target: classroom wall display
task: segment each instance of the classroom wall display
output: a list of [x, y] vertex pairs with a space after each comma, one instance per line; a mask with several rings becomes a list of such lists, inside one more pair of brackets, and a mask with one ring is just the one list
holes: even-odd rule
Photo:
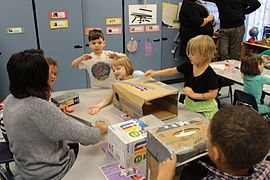
[[117, 25], [122, 24], [122, 18], [106, 18], [106, 25]]
[[155, 4], [149, 4], [145, 5], [130, 5], [128, 6], [129, 18], [129, 25], [133, 25], [148, 24], [157, 24], [157, 5]]
[[102, 27], [87, 27], [84, 29], [84, 33], [87, 37], [89, 35], [89, 31], [95, 29], [101, 30], [102, 32]]
[[109, 34], [113, 35], [114, 34], [122, 34], [122, 27], [120, 26], [107, 26], [106, 29], [106, 33]]
[[53, 29], [68, 28], [68, 20], [67, 19], [65, 20], [51, 20], [50, 23], [50, 28]]
[[159, 32], [160, 30], [160, 26], [158, 25], [147, 25], [149, 26], [145, 26], [145, 32]]
[[6, 34], [18, 34], [25, 33], [25, 27], [10, 27], [6, 28], [6, 32], [5, 30]]
[[137, 33], [144, 32], [144, 26], [129, 26], [129, 32], [132, 33]]
[[68, 16], [68, 15], [67, 11], [50, 11], [49, 14], [49, 18], [52, 19], [58, 19], [67, 18]]

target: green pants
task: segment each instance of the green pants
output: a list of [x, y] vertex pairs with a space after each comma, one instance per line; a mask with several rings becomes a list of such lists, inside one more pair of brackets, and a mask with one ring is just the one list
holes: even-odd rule
[[214, 115], [218, 110], [218, 106], [216, 101], [217, 100], [213, 99], [202, 101], [198, 101], [196, 102], [192, 100], [187, 96], [186, 97], [184, 101], [184, 104], [186, 108], [192, 111], [200, 113], [204, 115], [207, 119], [211, 120]]

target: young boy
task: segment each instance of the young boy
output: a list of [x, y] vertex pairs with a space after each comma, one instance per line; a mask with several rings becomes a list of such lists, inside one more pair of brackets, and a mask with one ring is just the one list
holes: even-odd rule
[[106, 44], [104, 38], [102, 31], [97, 29], [89, 30], [89, 34], [88, 38], [89, 42], [89, 46], [93, 51], [92, 53], [88, 54], [84, 54], [76, 59], [71, 63], [72, 67], [78, 67], [81, 69], [87, 69], [90, 78], [91, 84], [91, 88], [96, 87], [111, 88], [111, 84], [115, 79], [111, 70], [110, 66], [113, 58], [117, 58], [119, 57], [126, 56], [126, 55], [119, 53], [118, 53], [111, 51], [107, 51], [103, 50]]
[[[208, 130], [208, 154], [210, 159], [198, 162], [197, 164], [192, 164], [184, 168], [181, 174], [181, 179], [237, 179], [241, 180], [256, 179], [266, 180], [270, 179], [270, 162], [264, 160], [270, 148], [270, 128], [269, 126], [260, 114], [247, 107], [239, 106], [228, 106], [218, 111], [214, 116], [210, 123]], [[172, 160], [168, 159], [161, 163], [161, 167], [159, 173], [158, 180], [162, 180], [171, 179], [174, 175], [174, 170], [176, 162], [176, 156], [172, 156]]]

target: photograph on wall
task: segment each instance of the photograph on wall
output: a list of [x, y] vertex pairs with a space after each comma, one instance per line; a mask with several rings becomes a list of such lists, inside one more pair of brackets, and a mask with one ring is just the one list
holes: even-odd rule
[[157, 5], [155, 4], [148, 4], [146, 5], [129, 5], [129, 25], [137, 25], [152, 24], [156, 24], [157, 22]]

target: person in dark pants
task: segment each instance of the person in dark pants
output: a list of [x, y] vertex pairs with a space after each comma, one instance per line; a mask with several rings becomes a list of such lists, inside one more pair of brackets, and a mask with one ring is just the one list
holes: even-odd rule
[[220, 37], [219, 44], [220, 50], [221, 60], [232, 59], [238, 59], [241, 47], [241, 45], [245, 31], [244, 20], [245, 22], [245, 15], [251, 13], [257, 9], [261, 6], [260, 2], [257, 0], [206, 0], [204, 1], [212, 2], [216, 4], [219, 12], [220, 24], [220, 31], [219, 29]]
[[183, 1], [179, 15], [180, 25], [181, 23], [179, 32], [181, 41], [180, 46], [180, 56], [185, 58], [188, 59], [186, 51], [186, 47], [189, 40], [194, 37], [198, 35], [208, 35], [212, 37], [213, 33], [212, 21], [214, 20], [214, 16], [209, 14], [206, 8], [198, 3], [196, 0], [183, 0]]

